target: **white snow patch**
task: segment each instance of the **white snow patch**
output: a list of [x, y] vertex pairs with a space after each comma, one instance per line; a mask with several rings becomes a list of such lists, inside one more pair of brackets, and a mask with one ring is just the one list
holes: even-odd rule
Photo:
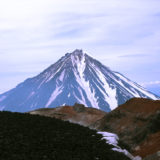
[[81, 95], [82, 99], [82, 101], [80, 103], [85, 105], [86, 107], [87, 105], [85, 98], [81, 89], [79, 87], [78, 89]]
[[34, 95], [35, 93], [33, 90], [30, 95], [29, 95], [27, 99], [28, 99]]
[[108, 143], [116, 147], [117, 147], [119, 138], [118, 137], [116, 134], [108, 132], [99, 132], [97, 133], [103, 135], [103, 138], [101, 139], [105, 139], [107, 142]]
[[[84, 90], [86, 94], [88, 99], [93, 107], [99, 109], [99, 105], [98, 104], [96, 96], [95, 98], [95, 93], [94, 88], [91, 92], [91, 87], [88, 80], [87, 82], [84, 77], [84, 73], [86, 66], [85, 60], [85, 56], [83, 54], [81, 57], [81, 61], [79, 58], [75, 58], [71, 56], [72, 62], [74, 66], [77, 65], [77, 69], [74, 73], [77, 81], [79, 84]], [[87, 102], [83, 101], [84, 99], [81, 101], [84, 103], [81, 103], [86, 105], [86, 103]], [[81, 94], [82, 95], [83, 95], [82, 91]]]
[[134, 156], [125, 149], [113, 148], [112, 150], [123, 153], [132, 160], [141, 160], [143, 159], [139, 156], [134, 157]]
[[6, 97], [7, 96], [4, 96], [0, 97], [0, 102], [4, 100]]
[[[135, 83], [129, 80], [120, 74], [118, 73], [114, 73], [123, 80], [131, 85], [131, 86], [139, 91], [145, 95], [149, 97], [154, 100], [158, 100], [158, 98], [154, 95], [144, 90], [142, 87]], [[135, 94], [135, 97], [142, 97], [138, 94], [139, 93]]]
[[102, 136], [104, 137], [101, 139], [105, 139], [107, 143], [112, 145], [115, 147], [111, 149], [118, 152], [122, 152], [123, 153], [132, 160], [141, 160], [141, 157], [137, 156], [138, 157], [135, 157], [129, 153], [126, 149], [122, 149], [118, 146], [118, 142], [119, 138], [116, 134], [107, 132], [100, 132], [100, 131], [96, 133], [103, 135]]
[[111, 88], [106, 80], [104, 73], [103, 75], [102, 73], [99, 69], [94, 66], [93, 65], [95, 72], [96, 70], [97, 75], [99, 78], [99, 79], [103, 85], [104, 90], [105, 88], [106, 93], [101, 89], [98, 87], [101, 91], [105, 98], [105, 99], [109, 105], [112, 111], [114, 109], [118, 106], [118, 103], [116, 97], [116, 88]]
[[61, 87], [56, 86], [56, 88], [51, 95], [49, 99], [49, 100], [45, 106], [46, 109], [56, 98], [62, 91], [62, 87], [60, 86]]
[[87, 106], [84, 99], [82, 98], [83, 99], [78, 98], [74, 92], [73, 93], [73, 94], [80, 104], [85, 104], [83, 105]]
[[73, 67], [75, 66], [75, 60], [73, 55], [71, 55], [71, 59]]
[[30, 95], [31, 96], [33, 96], [35, 93], [33, 90]]
[[70, 92], [67, 96], [69, 98], [71, 96]]
[[65, 69], [61, 74], [59, 78], [60, 81], [63, 81], [65, 73]]

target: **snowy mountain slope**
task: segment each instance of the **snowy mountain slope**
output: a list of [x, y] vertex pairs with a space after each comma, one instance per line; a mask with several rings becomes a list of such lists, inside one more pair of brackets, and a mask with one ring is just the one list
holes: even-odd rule
[[106, 111], [110, 111], [117, 107], [118, 105], [123, 103], [127, 100], [133, 97], [141, 97], [153, 99], [159, 99], [159, 97], [147, 91], [137, 84], [128, 79], [119, 73], [111, 71], [110, 69], [91, 57], [86, 54], [81, 50], [76, 50], [72, 53], [68, 53], [55, 63], [38, 75], [32, 78], [27, 79], [27, 80], [20, 84], [15, 88], [1, 95], [0, 96], [0, 109], [3, 110], [17, 111], [22, 112], [46, 107], [47, 108], [61, 106], [66, 104], [69, 105], [73, 105], [75, 102], [83, 104], [88, 107], [92, 107]]

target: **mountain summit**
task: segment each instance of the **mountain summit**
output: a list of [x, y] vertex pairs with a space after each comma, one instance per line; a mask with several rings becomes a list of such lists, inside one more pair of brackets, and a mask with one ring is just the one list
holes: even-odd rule
[[80, 103], [86, 106], [96, 108], [108, 112], [114, 109], [119, 105], [125, 103], [129, 99], [133, 97], [140, 97], [152, 99], [159, 99], [159, 97], [147, 91], [140, 86], [134, 82], [125, 77], [121, 74], [113, 71], [88, 55], [81, 50], [76, 49], [73, 53], [68, 53], [60, 59], [55, 63], [38, 75], [32, 78], [26, 80], [15, 88], [5, 93], [0, 95], [0, 110], [6, 110], [22, 112], [33, 110], [39, 108], [48, 108], [60, 106], [65, 105], [72, 105], [75, 103]]

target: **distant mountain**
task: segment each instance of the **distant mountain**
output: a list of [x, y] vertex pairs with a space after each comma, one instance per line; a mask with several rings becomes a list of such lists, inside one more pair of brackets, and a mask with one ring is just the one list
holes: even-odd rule
[[148, 90], [157, 95], [160, 96], [160, 84], [152, 84], [154, 85], [150, 85], [146, 87], [147, 89]]
[[5, 110], [23, 112], [33, 110], [40, 108], [48, 108], [66, 105], [74, 105], [74, 103], [78, 103], [83, 104], [86, 106], [96, 108], [108, 112], [114, 109], [119, 105], [125, 103], [129, 99], [133, 97], [142, 97], [156, 100], [160, 98], [159, 97], [147, 91], [143, 88], [134, 82], [125, 77], [121, 74], [113, 71], [88, 55], [81, 50], [76, 50], [72, 53], [68, 53], [55, 63], [38, 75], [36, 77], [30, 78], [26, 80], [15, 88], [5, 93], [0, 95], [0, 110]]

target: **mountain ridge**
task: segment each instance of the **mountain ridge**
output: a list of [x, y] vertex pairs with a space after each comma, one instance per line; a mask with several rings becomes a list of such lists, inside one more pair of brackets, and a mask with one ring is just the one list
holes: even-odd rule
[[159, 97], [149, 92], [148, 92], [136, 83], [130, 80], [121, 74], [117, 72], [111, 70], [100, 62], [89, 56], [81, 50], [76, 49], [74, 52], [66, 54], [55, 63], [36, 76], [28, 79], [21, 83], [15, 88], [5, 93], [0, 95], [0, 110], [8, 110], [13, 111], [24, 112], [40, 108], [49, 108], [66, 105], [74, 105], [74, 103], [80, 103], [86, 106], [95, 108], [103, 110], [108, 112], [114, 109], [119, 105], [125, 103], [129, 99], [133, 97], [141, 97], [153, 99], [159, 99]]

